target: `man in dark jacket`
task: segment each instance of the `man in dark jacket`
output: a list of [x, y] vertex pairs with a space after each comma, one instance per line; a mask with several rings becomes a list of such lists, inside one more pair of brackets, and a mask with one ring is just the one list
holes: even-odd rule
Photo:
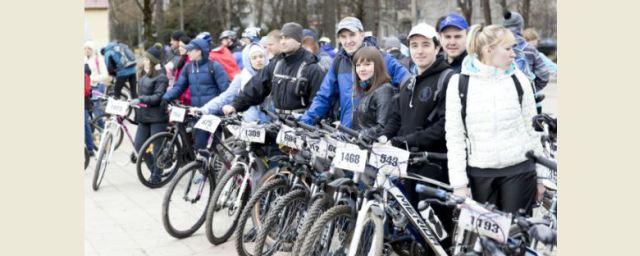
[[[162, 100], [162, 105], [166, 106], [168, 102], [177, 99], [189, 87], [190, 93], [191, 106], [201, 107], [209, 101], [223, 92], [228, 88], [230, 82], [228, 77], [222, 66], [218, 63], [208, 59], [209, 51], [209, 44], [203, 39], [194, 39], [185, 47], [188, 53], [190, 59], [190, 63], [184, 66], [178, 79], [172, 88], [163, 95]], [[196, 149], [202, 149], [206, 147], [209, 133], [198, 129], [194, 130], [195, 141], [194, 145]]]
[[466, 45], [466, 35], [469, 26], [465, 18], [455, 13], [452, 13], [442, 18], [437, 27], [446, 59], [450, 67], [457, 73], [461, 73], [462, 63], [463, 59], [467, 56]]
[[225, 105], [222, 110], [226, 116], [237, 111], [241, 112], [247, 110], [250, 106], [254, 106], [262, 103], [267, 96], [271, 95], [275, 107], [277, 112], [287, 114], [294, 112], [301, 113], [309, 106], [311, 101], [319, 87], [325, 74], [317, 63], [317, 58], [312, 54], [301, 47], [301, 43], [303, 36], [303, 29], [301, 25], [292, 22], [284, 24], [281, 30], [282, 36], [280, 43], [282, 48], [282, 52], [269, 62], [268, 66], [263, 69], [250, 80], [245, 88], [236, 98], [231, 105]]
[[[441, 55], [436, 55], [441, 47], [438, 39], [438, 35], [433, 27], [424, 23], [420, 23], [412, 28], [408, 36], [409, 42], [409, 48], [412, 60], [415, 64], [417, 72], [414, 78], [403, 84], [399, 93], [394, 99], [388, 125], [385, 128], [383, 134], [390, 138], [393, 145], [404, 149], [413, 148], [418, 151], [424, 151], [446, 153], [446, 145], [444, 124], [445, 120], [445, 99], [447, 84], [454, 73]], [[449, 183], [446, 161], [434, 161], [435, 164], [411, 165], [408, 171], [417, 174], [446, 183]], [[431, 206], [450, 235], [452, 230], [451, 215], [451, 209], [433, 204]], [[404, 183], [407, 197], [415, 207], [418, 202], [418, 196], [415, 192], [415, 181], [406, 179]]]
[[[354, 78], [352, 72], [352, 57], [357, 50], [365, 46], [376, 46], [374, 37], [365, 37], [362, 24], [356, 17], [345, 17], [338, 25], [337, 33], [342, 48], [338, 53], [334, 59], [332, 65], [322, 83], [321, 87], [313, 101], [312, 105], [305, 113], [300, 120], [308, 124], [312, 124], [322, 118], [326, 117], [329, 113], [334, 108], [334, 104], [338, 103], [340, 108], [339, 114], [341, 125], [352, 128], [352, 116], [353, 106], [358, 104], [359, 99], [352, 99], [352, 91]], [[409, 71], [388, 54], [383, 54], [383, 57], [387, 71], [391, 78], [391, 84], [396, 87], [411, 76]]]

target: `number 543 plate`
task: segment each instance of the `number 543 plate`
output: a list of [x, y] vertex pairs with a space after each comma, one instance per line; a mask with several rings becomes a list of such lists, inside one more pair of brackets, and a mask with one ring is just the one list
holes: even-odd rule
[[506, 213], [491, 211], [487, 209], [482, 205], [468, 198], [467, 198], [458, 218], [458, 225], [465, 229], [493, 239], [501, 243], [506, 243], [508, 237], [511, 224], [511, 215]]

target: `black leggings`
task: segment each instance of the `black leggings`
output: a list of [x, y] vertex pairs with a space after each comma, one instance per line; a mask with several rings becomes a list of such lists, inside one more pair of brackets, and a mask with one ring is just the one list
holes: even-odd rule
[[519, 174], [497, 177], [476, 177], [469, 175], [469, 181], [473, 199], [481, 203], [488, 202], [495, 205], [499, 210], [516, 214], [519, 209], [524, 209], [529, 217], [532, 213], [532, 207], [535, 201], [535, 195], [537, 188], [537, 175], [534, 170]]
[[126, 76], [122, 76], [116, 77], [116, 79], [114, 87], [114, 96], [115, 98], [119, 98], [121, 94], [122, 89], [126, 82], [130, 83], [129, 84], [130, 94], [130, 98], [133, 99], [137, 98], [137, 88], [136, 79], [136, 75], [134, 72], [134, 74]]
[[[136, 152], [138, 152], [144, 143], [152, 136], [157, 133], [165, 131], [169, 123], [142, 123], [140, 122], [137, 127], [134, 144]], [[154, 147], [153, 155], [152, 154], [143, 154], [144, 159], [147, 166], [151, 171], [156, 171], [155, 168], [151, 169], [156, 165], [153, 162], [153, 156], [157, 154], [157, 150], [161, 147]]]

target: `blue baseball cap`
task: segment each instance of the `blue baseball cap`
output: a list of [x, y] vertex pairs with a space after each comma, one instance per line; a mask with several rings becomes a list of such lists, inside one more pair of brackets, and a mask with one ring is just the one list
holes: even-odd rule
[[438, 26], [438, 32], [442, 32], [446, 27], [451, 26], [455, 27], [461, 30], [467, 30], [469, 26], [465, 18], [455, 13], [451, 13], [445, 17], [440, 23]]

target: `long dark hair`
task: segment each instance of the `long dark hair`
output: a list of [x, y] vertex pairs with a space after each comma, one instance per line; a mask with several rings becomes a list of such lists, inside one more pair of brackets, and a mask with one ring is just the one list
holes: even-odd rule
[[[386, 66], [383, 60], [381, 52], [376, 48], [372, 46], [368, 46], [360, 49], [354, 54], [353, 61], [352, 70], [355, 82], [354, 85], [355, 90], [360, 92], [364, 92], [367, 94], [374, 92], [377, 88], [386, 83], [390, 83], [391, 79], [387, 71]], [[368, 61], [373, 62], [374, 66], [374, 72], [373, 76], [371, 80], [371, 84], [368, 88], [364, 90], [357, 85], [361, 82], [359, 77], [356, 72], [356, 65], [364, 61]]]

